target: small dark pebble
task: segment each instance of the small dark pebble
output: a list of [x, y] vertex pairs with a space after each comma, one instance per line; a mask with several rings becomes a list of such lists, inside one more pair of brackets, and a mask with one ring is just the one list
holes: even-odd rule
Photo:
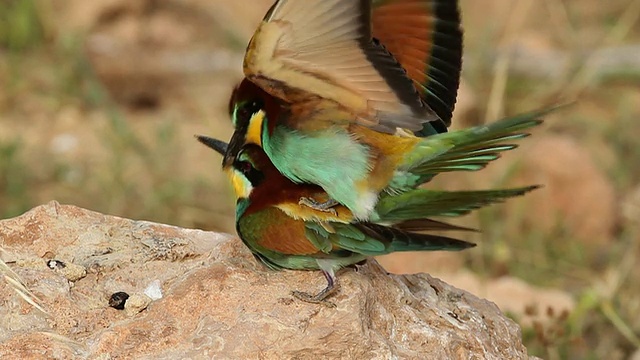
[[59, 260], [52, 259], [47, 261], [47, 266], [51, 269], [61, 269], [66, 267], [66, 264], [63, 262]]
[[109, 306], [119, 310], [123, 310], [125, 308], [125, 304], [129, 296], [127, 293], [123, 292], [117, 292], [113, 294], [112, 294], [109, 300]]

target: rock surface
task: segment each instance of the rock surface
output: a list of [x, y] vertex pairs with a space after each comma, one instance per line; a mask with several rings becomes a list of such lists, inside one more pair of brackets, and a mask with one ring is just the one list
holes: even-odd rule
[[[332, 299], [338, 307], [332, 308], [299, 302], [289, 294], [292, 289], [315, 291], [324, 285], [322, 276], [316, 272], [269, 271], [257, 263], [240, 241], [230, 236], [108, 216], [75, 207], [51, 202], [14, 219], [0, 221], [0, 257], [8, 266], [0, 269], [0, 358], [122, 359], [127, 358], [170, 359], [178, 358], [271, 359], [307, 359], [330, 358], [355, 359], [423, 358], [498, 359], [527, 358], [519, 327], [503, 315], [495, 305], [424, 274], [407, 276], [388, 275], [375, 261], [340, 273], [341, 289]], [[123, 292], [145, 299], [145, 293], [153, 293], [156, 299], [140, 312], [117, 310], [108, 306], [110, 295]], [[72, 283], [59, 268], [70, 264], [84, 268], [86, 275], [79, 279], [76, 271]], [[25, 298], [39, 302], [46, 314], [28, 303]], [[25, 284], [21, 291], [17, 281]]]
[[505, 276], [493, 279], [484, 279], [477, 275], [466, 270], [461, 270], [455, 273], [438, 272], [437, 276], [448, 283], [489, 300], [498, 305], [501, 310], [514, 316], [520, 325], [526, 328], [531, 327], [536, 323], [545, 324], [552, 322], [559, 316], [565, 316], [572, 312], [576, 306], [575, 301], [569, 293], [558, 289], [537, 287], [515, 277]]

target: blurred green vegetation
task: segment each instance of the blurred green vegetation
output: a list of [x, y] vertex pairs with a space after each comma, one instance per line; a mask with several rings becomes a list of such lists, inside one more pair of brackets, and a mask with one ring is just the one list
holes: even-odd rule
[[[146, 113], [130, 108], [115, 100], [98, 76], [85, 50], [86, 32], [69, 33], [53, 30], [50, 8], [43, 11], [35, 0], [0, 0], [0, 199], [0, 218], [9, 218], [53, 199], [124, 217], [153, 220], [182, 226], [231, 231], [234, 224], [221, 223], [231, 218], [232, 199], [224, 187], [210, 179], [217, 170], [218, 158], [189, 158], [184, 149], [198, 146], [195, 142], [185, 143], [185, 124], [205, 129], [211, 118], [187, 119], [191, 114], [180, 107], [162, 107]], [[549, 321], [522, 329], [530, 354], [550, 359], [624, 359], [640, 348], [640, 269], [639, 262], [640, 242], [639, 219], [626, 219], [620, 214], [613, 241], [604, 247], [598, 241], [591, 244], [577, 241], [559, 217], [551, 230], [532, 228], [526, 221], [530, 214], [526, 208], [496, 206], [479, 212], [476, 218], [483, 233], [478, 251], [465, 253], [467, 267], [487, 278], [510, 274], [533, 284], [562, 289], [574, 295], [578, 307], [570, 314], [554, 314], [538, 309]], [[465, 79], [475, 91], [476, 105], [469, 114], [469, 123], [486, 121], [500, 115], [499, 108], [510, 114], [564, 100], [578, 100], [577, 108], [544, 130], [572, 136], [594, 152], [594, 158], [614, 186], [621, 204], [640, 184], [639, 69], [624, 70], [605, 76], [595, 76], [581, 52], [586, 47], [594, 48], [630, 44], [640, 47], [640, 27], [634, 13], [640, 10], [636, 0], [611, 0], [609, 11], [583, 19], [579, 8], [563, 1], [548, 0], [545, 6], [562, 8], [565, 16], [555, 20], [553, 43], [572, 55], [571, 71], [560, 77], [544, 81], [524, 75], [509, 75], [496, 65], [501, 60], [490, 56], [500, 39], [514, 37], [494, 23], [486, 27], [469, 25], [466, 52], [476, 60], [465, 64]], [[83, 127], [76, 135], [85, 140], [79, 154], [63, 156], [50, 149], [52, 123], [59, 122], [69, 110], [76, 115], [72, 127]], [[226, 28], [224, 37], [232, 39], [230, 48], [240, 54], [243, 36]], [[469, 11], [463, 14], [477, 23], [487, 22], [487, 18]], [[516, 28], [519, 21], [516, 10], [506, 30]], [[602, 143], [606, 144], [611, 157], [596, 153]], [[585, 44], [580, 32], [584, 27], [593, 40]], [[189, 167], [206, 167], [210, 175], [189, 170]], [[215, 99], [222, 113], [227, 99]], [[514, 229], [520, 236], [509, 236]], [[91, 155], [82, 157], [84, 149]]]
[[[7, 130], [0, 137], [0, 217], [5, 218], [16, 216], [49, 200], [70, 203], [103, 212], [138, 219], [144, 219], [193, 227], [218, 228], [207, 220], [208, 203], [218, 202], [216, 196], [212, 196], [211, 181], [203, 176], [188, 178], [180, 173], [185, 158], [180, 149], [183, 145], [176, 136], [177, 122], [169, 116], [162, 116], [142, 132], [134, 130], [126, 109], [115, 103], [97, 77], [84, 49], [85, 33], [61, 33], [56, 36], [45, 36], [53, 31], [45, 27], [49, 19], [44, 19], [38, 5], [47, 4], [31, 0], [9, 0], [0, 3], [0, 79], [3, 86], [0, 95], [0, 124]], [[29, 141], [32, 133], [18, 131], [20, 127], [9, 129], [9, 123], [28, 124], [33, 111], [48, 117], [69, 108], [77, 108], [80, 116], [95, 116], [98, 112], [100, 124], [90, 129], [93, 142], [89, 150], [97, 150], [105, 156], [99, 163], [86, 159], [70, 159], [51, 152], [50, 144], [34, 144]], [[213, 157], [204, 163], [209, 169], [215, 169]], [[29, 109], [29, 100], [37, 103], [36, 109]], [[220, 201], [231, 202], [231, 195]], [[227, 225], [223, 230], [232, 230]]]
[[44, 27], [36, 3], [32, 0], [13, 0], [0, 2], [0, 46], [13, 51], [19, 51], [35, 47], [41, 44], [44, 38]]

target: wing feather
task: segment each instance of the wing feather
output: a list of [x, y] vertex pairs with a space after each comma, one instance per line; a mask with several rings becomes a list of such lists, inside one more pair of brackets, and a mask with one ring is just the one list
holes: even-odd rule
[[437, 114], [444, 123], [449, 127], [456, 100], [462, 63], [462, 32], [457, 0], [375, 0], [372, 17], [372, 26], [373, 36], [380, 40], [406, 70], [408, 75], [414, 82], [423, 99]]
[[312, 101], [318, 98], [331, 100], [350, 110], [355, 115], [353, 120], [380, 131], [393, 132], [399, 127], [411, 130], [420, 130], [423, 123], [438, 118], [422, 100], [414, 84], [400, 64], [382, 45], [371, 39], [371, 5], [369, 0], [280, 0], [272, 8], [256, 31], [248, 47], [244, 64], [245, 75], [267, 92], [286, 101]]

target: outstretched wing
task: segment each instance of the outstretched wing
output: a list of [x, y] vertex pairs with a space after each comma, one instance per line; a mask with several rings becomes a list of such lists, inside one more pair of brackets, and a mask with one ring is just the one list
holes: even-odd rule
[[[373, 37], [379, 40], [399, 62], [413, 81], [422, 98], [436, 113], [446, 127], [450, 125], [453, 110], [455, 106], [460, 79], [462, 60], [463, 34], [457, 0], [373, 0], [372, 27]], [[432, 122], [428, 124], [437, 127], [438, 122]]]
[[329, 100], [355, 114], [354, 121], [379, 131], [393, 132], [398, 128], [420, 131], [423, 123], [437, 119], [436, 115], [422, 100], [413, 82], [399, 63], [379, 42], [371, 38], [371, 0], [279, 0], [269, 11], [250, 42], [244, 60], [244, 72], [248, 78], [269, 93], [285, 101], [298, 103], [323, 99]]

